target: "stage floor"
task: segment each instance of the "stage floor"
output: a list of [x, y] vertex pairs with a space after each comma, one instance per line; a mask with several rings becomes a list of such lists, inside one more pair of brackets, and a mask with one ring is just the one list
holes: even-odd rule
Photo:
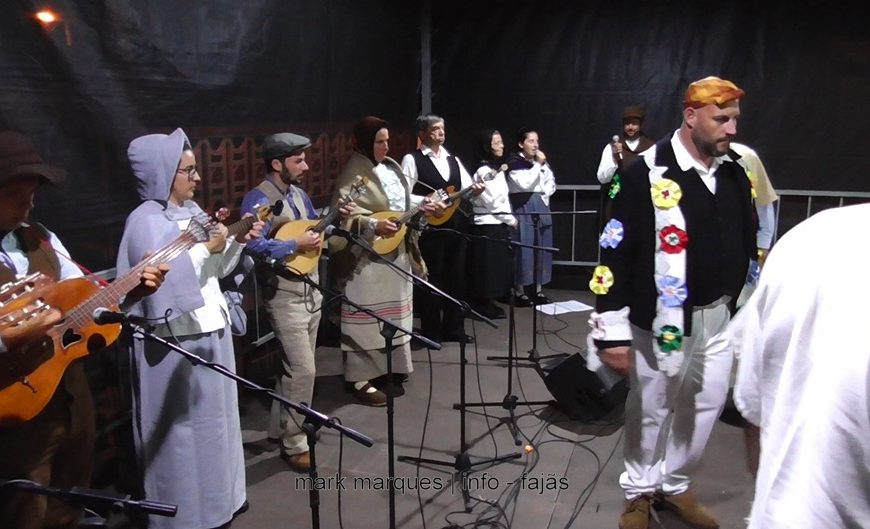
[[[469, 409], [466, 415], [468, 451], [472, 462], [519, 453], [522, 457], [497, 464], [475, 465], [465, 483], [470, 490], [470, 513], [466, 513], [459, 482], [452, 472], [452, 463], [460, 448], [460, 412], [451, 407], [460, 399], [459, 346], [452, 342], [439, 351], [414, 350], [414, 370], [403, 396], [395, 400], [395, 454], [447, 461], [446, 467], [395, 462], [395, 527], [441, 529], [452, 525], [486, 527], [541, 528], [615, 528], [624, 502], [617, 481], [622, 468], [622, 420], [620, 412], [594, 425], [571, 420], [549, 405], [518, 405], [516, 413], [523, 446], [516, 446], [506, 421], [507, 411], [498, 406]], [[314, 408], [375, 439], [370, 449], [345, 438], [341, 455], [339, 437], [334, 430], [324, 429], [317, 445], [321, 527], [346, 529], [387, 528], [389, 524], [387, 421], [386, 409], [358, 405], [344, 389], [341, 374], [341, 353], [335, 348], [320, 348], [317, 359], [318, 373]], [[311, 528], [311, 515], [306, 476], [290, 470], [279, 456], [278, 445], [267, 439], [268, 403], [242, 391], [242, 419], [250, 510], [232, 523], [236, 529]], [[752, 495], [752, 479], [746, 471], [742, 432], [721, 422], [715, 427], [703, 465], [694, 478], [696, 494], [719, 516], [723, 528], [743, 528]], [[468, 402], [501, 402], [507, 393], [507, 364], [486, 357], [507, 354], [508, 322], [501, 318], [498, 330], [478, 323], [466, 325], [468, 332], [477, 336], [477, 345], [466, 348]], [[585, 346], [588, 312], [575, 312], [556, 316], [538, 314], [537, 350], [541, 354], [574, 353]], [[552, 398], [539, 375], [527, 366], [514, 369], [513, 392], [521, 401], [548, 401]], [[532, 345], [532, 309], [516, 309], [516, 331], [519, 356], [525, 358]], [[547, 290], [552, 299], [592, 302], [592, 294]], [[688, 527], [668, 513], [660, 513], [650, 527], [684, 528]], [[529, 454], [524, 450], [525, 444], [535, 447]]]

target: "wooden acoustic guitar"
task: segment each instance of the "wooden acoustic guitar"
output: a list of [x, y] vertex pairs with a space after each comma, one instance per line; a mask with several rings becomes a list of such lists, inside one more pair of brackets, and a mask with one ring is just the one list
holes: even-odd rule
[[[199, 218], [193, 218], [185, 231], [172, 242], [147, 257], [109, 285], [102, 287], [94, 276], [65, 279], [57, 282], [41, 274], [32, 275], [0, 287], [0, 327], [27, 325], [34, 316], [55, 308], [61, 312], [63, 318], [39, 340], [8, 351], [0, 356], [0, 426], [14, 425], [34, 418], [43, 410], [54, 394], [68, 365], [72, 362], [115, 342], [121, 332], [121, 324], [97, 325], [93, 319], [94, 311], [102, 307], [118, 311], [118, 300], [140, 284], [140, 275], [145, 267], [168, 263], [198, 243], [208, 241], [215, 223], [204, 214]], [[247, 217], [227, 227], [228, 237], [249, 231], [255, 221], [255, 217]], [[273, 208], [266, 205], [261, 211], [270, 213]]]
[[[372, 244], [373, 249], [380, 255], [385, 255], [395, 251], [403, 240], [407, 231], [407, 223], [421, 211], [423, 205], [422, 203], [405, 212], [387, 211], [374, 213], [369, 217], [379, 220], [389, 220], [394, 222], [399, 227], [399, 231], [388, 237], [376, 236]], [[433, 202], [442, 202], [448, 198], [447, 192], [443, 189], [435, 191], [429, 198]]]
[[[275, 233], [274, 238], [278, 240], [287, 241], [296, 239], [308, 231], [312, 231], [320, 235], [322, 245], [316, 249], [294, 253], [283, 261], [284, 266], [293, 273], [300, 274], [307, 274], [314, 270], [318, 263], [322, 252], [323, 234], [327, 227], [331, 225], [337, 218], [341, 209], [337, 206], [319, 219], [309, 220], [298, 220], [286, 222]], [[344, 201], [353, 200], [362, 194], [368, 182], [368, 178], [364, 176], [357, 176], [346, 196], [342, 197]]]
[[[455, 191], [454, 186], [448, 186], [447, 191], [448, 195], [446, 200], [447, 206], [441, 215], [433, 215], [427, 219], [428, 224], [435, 226], [440, 226], [447, 222], [452, 216], [458, 208], [462, 200], [466, 200], [472, 193], [473, 186], [469, 186], [459, 191]], [[507, 171], [508, 166], [503, 163], [500, 167], [478, 177], [475, 183], [479, 183], [489, 181], [493, 179], [500, 173]]]

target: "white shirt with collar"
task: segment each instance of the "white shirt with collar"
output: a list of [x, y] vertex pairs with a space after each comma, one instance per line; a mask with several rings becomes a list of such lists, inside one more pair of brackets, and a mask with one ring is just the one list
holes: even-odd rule
[[[612, 143], [607, 143], [602, 152], [601, 158], [597, 172], [597, 178], [601, 184], [606, 184], [611, 181], [619, 166], [614, 159]], [[620, 142], [624, 143], [630, 150], [635, 152], [640, 142], [640, 136], [632, 139], [620, 139]]]
[[714, 173], [724, 161], [732, 161], [727, 154], [719, 157], [714, 157], [709, 168], [692, 156], [685, 147], [679, 135], [679, 129], [673, 133], [671, 140], [671, 144], [674, 151], [677, 163], [681, 170], [685, 172], [691, 169], [695, 170], [712, 194], [716, 194], [716, 178]]
[[556, 191], [556, 183], [554, 174], [549, 164], [547, 163], [542, 164], [534, 160], [532, 167], [527, 169], [517, 169], [509, 171], [507, 180], [510, 193], [539, 193], [545, 205], [549, 206], [550, 198]]
[[[420, 150], [423, 155], [428, 157], [433, 163], [446, 184], [449, 180], [450, 174], [449, 162], [448, 158], [450, 154], [446, 148], [442, 146], [437, 153], [427, 146], [422, 146]], [[413, 189], [419, 178], [419, 174], [413, 154], [409, 153], [404, 156], [402, 160], [402, 170], [408, 181], [409, 189]], [[459, 168], [461, 185], [464, 188], [471, 186], [473, 182], [471, 177], [458, 157], [455, 157]], [[411, 194], [411, 199], [412, 205], [419, 205], [422, 201], [425, 195], [419, 195]]]

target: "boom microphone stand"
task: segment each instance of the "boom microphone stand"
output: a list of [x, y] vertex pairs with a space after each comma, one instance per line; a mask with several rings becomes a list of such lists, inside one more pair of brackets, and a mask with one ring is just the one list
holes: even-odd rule
[[[520, 458], [523, 454], [515, 453], [493, 458], [489, 458], [472, 462], [468, 450], [469, 446], [466, 437], [466, 413], [465, 409], [466, 383], [466, 367], [468, 363], [466, 352], [466, 344], [464, 340], [459, 340], [460, 356], [460, 404], [452, 406], [460, 411], [460, 452], [455, 455], [453, 461], [441, 460], [408, 456], [399, 456], [398, 460], [402, 462], [421, 463], [438, 466], [452, 467], [454, 471], [454, 476], [459, 478], [460, 488], [463, 498], [465, 512], [472, 512], [471, 504], [466, 477], [475, 466], [487, 464], [496, 464], [501, 462]], [[466, 302], [459, 302], [463, 316], [463, 324], [469, 313], [473, 313], [480, 316], [477, 312], [473, 311]], [[425, 229], [432, 231], [436, 230], [451, 232], [463, 237], [474, 237], [451, 229], [429, 227]], [[483, 318], [486, 322], [491, 323], [487, 319]]]
[[[515, 362], [530, 362], [539, 374], [544, 377], [540, 367], [540, 361], [557, 358], [565, 358], [570, 356], [564, 353], [560, 353], [549, 355], [540, 355], [537, 350], [537, 326], [538, 312], [537, 305], [533, 305], [532, 318], [532, 348], [528, 351], [528, 355], [526, 359], [516, 358]], [[538, 227], [541, 213], [510, 213], [515, 216], [523, 215], [531, 216], [534, 224], [534, 245], [529, 247], [534, 248], [533, 255], [533, 263], [534, 285], [538, 284], [543, 267], [540, 261], [541, 251], [549, 251], [553, 250], [558, 251], [558, 249], [547, 249], [539, 246], [538, 235]], [[544, 213], [550, 215], [574, 215], [579, 214], [598, 213], [594, 210], [577, 210], [579, 211], [557, 212]], [[487, 360], [507, 361], [509, 358], [502, 356], [488, 356]], [[509, 301], [514, 299], [512, 290]]]
[[[139, 512], [158, 516], [173, 517], [177, 514], [177, 506], [172, 504], [149, 500], [132, 500], [129, 495], [123, 495], [77, 487], [67, 490], [60, 489], [44, 486], [32, 481], [23, 479], [0, 481], [0, 491], [7, 488], [34, 494], [38, 494], [57, 498], [72, 505], [82, 506], [86, 505], [93, 506], [110, 506], [112, 512], [117, 514], [124, 513], [135, 513]], [[87, 520], [90, 527], [109, 527], [108, 520], [101, 518]]]
[[[417, 339], [421, 341], [431, 348], [437, 350], [441, 349], [441, 345], [412, 330], [405, 329], [379, 316], [372, 311], [353, 302], [340, 293], [333, 292], [318, 286], [322, 291], [330, 293], [333, 297], [330, 302], [340, 298], [344, 302], [382, 322], [381, 334], [384, 338], [387, 366], [387, 386], [388, 462], [389, 528], [395, 529], [395, 497], [394, 478], [395, 474], [394, 439], [394, 401], [392, 359], [393, 339], [398, 331]], [[414, 282], [438, 292], [441, 292], [428, 282], [401, 268], [379, 254], [364, 240], [345, 230], [331, 226], [326, 229], [326, 235], [339, 236], [360, 247], [377, 261], [385, 264], [402, 275], [409, 278]], [[446, 294], [440, 293], [450, 299]]]
[[351, 439], [367, 447], [371, 447], [373, 443], [372, 439], [337, 422], [333, 419], [311, 408], [305, 403], [295, 403], [274, 391], [261, 386], [238, 375], [221, 364], [209, 361], [151, 332], [150, 326], [140, 318], [119, 313], [111, 313], [96, 323], [110, 323], [123, 322], [132, 332], [134, 338], [150, 340], [181, 354], [194, 366], [201, 365], [233, 380], [242, 386], [267, 396], [305, 417], [306, 431], [309, 447], [311, 466], [309, 473], [312, 483], [309, 492], [312, 525], [313, 529], [319, 529], [319, 492], [314, 484], [317, 478], [316, 462], [316, 432], [323, 426], [337, 430]]
[[[513, 289], [510, 289], [509, 300], [509, 314], [508, 321], [509, 325], [508, 350], [508, 358], [507, 393], [501, 402], [462, 403], [454, 404], [453, 408], [464, 412], [465, 408], [476, 407], [500, 406], [508, 411], [509, 417], [499, 420], [507, 425], [512, 434], [516, 446], [520, 446], [522, 443], [519, 437], [519, 431], [516, 420], [515, 410], [518, 405], [548, 405], [553, 401], [536, 401], [520, 402], [517, 396], [513, 395], [513, 368], [515, 347], [514, 343], [515, 327], [515, 306]], [[450, 231], [469, 240], [475, 239], [486, 240], [508, 245], [511, 249], [513, 261], [513, 252], [515, 247], [525, 247], [552, 252], [557, 252], [558, 248], [535, 246], [517, 242], [507, 239], [500, 239], [476, 235], [472, 235], [440, 227], [440, 231]], [[522, 454], [518, 454], [510, 459], [518, 457]]]

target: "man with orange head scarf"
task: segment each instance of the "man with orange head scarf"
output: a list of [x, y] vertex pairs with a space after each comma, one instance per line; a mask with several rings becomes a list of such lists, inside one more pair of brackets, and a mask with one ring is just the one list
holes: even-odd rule
[[755, 252], [755, 231], [750, 181], [729, 144], [736, 134], [743, 91], [732, 82], [709, 76], [690, 84], [684, 96], [681, 127], [640, 155], [640, 160], [627, 166], [612, 201], [612, 213], [601, 235], [601, 259], [589, 287], [598, 295], [590, 336], [591, 363], [598, 361], [629, 378], [631, 388], [626, 405], [625, 471], [619, 479], [627, 501], [619, 526], [623, 529], [647, 529], [651, 503], [674, 511], [696, 528], [717, 529], [719, 521], [696, 500], [688, 478], [700, 459], [725, 400], [733, 358], [724, 331], [746, 277], [748, 265]]

